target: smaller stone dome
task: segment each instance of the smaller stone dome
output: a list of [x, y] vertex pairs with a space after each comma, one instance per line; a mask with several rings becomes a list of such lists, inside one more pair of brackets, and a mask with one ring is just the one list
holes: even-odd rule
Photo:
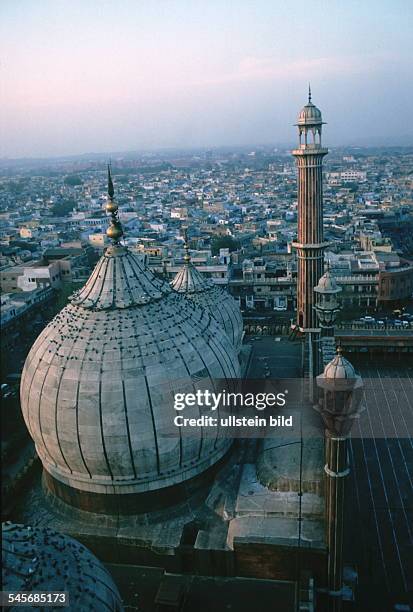
[[336, 279], [328, 269], [320, 279], [317, 286], [313, 290], [319, 293], [337, 293], [341, 292], [341, 288], [337, 284]]
[[[11, 591], [37, 592], [41, 591], [58, 592], [69, 592], [69, 606], [63, 609], [70, 611], [87, 610], [91, 612], [109, 611], [120, 612], [124, 610], [119, 592], [110, 575], [101, 562], [84, 546], [75, 540], [48, 528], [35, 527], [7, 522], [2, 524], [2, 572], [3, 590]], [[33, 606], [24, 606], [21, 610], [32, 610]]]
[[324, 378], [329, 380], [342, 379], [356, 379], [357, 377], [356, 373], [353, 366], [348, 360], [343, 357], [341, 347], [338, 347], [337, 351], [337, 355], [333, 358], [331, 362], [327, 364], [324, 370]]
[[313, 104], [310, 102], [305, 105], [299, 114], [297, 123], [300, 125], [317, 125], [322, 123], [322, 118], [321, 111]]
[[322, 124], [322, 118], [321, 111], [312, 103], [311, 98], [311, 90], [309, 86], [308, 98], [308, 102], [301, 111], [298, 116], [297, 125], [300, 126], [313, 126]]
[[223, 288], [215, 284], [212, 279], [207, 278], [200, 273], [192, 263], [187, 242], [187, 237], [185, 237], [185, 251], [184, 264], [170, 284], [173, 289], [204, 309], [220, 324], [239, 353], [242, 344], [243, 328], [243, 320], [239, 305], [233, 297]]

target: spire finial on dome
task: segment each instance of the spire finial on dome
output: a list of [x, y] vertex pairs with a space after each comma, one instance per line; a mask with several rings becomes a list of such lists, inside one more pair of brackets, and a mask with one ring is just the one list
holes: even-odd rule
[[311, 86], [309, 82], [308, 93], [308, 102], [311, 103], [311, 96], [312, 98], [311, 90]]
[[188, 229], [188, 227], [186, 227], [186, 225], [183, 229], [184, 243], [184, 247], [185, 251], [184, 260], [185, 264], [189, 264], [191, 260], [191, 257], [189, 251]]
[[106, 210], [111, 216], [111, 221], [109, 226], [105, 232], [115, 245], [119, 243], [120, 239], [123, 235], [123, 230], [120, 222], [118, 216], [118, 206], [114, 199], [114, 187], [111, 172], [111, 166], [112, 165], [108, 164], [108, 200], [106, 206]]
[[340, 344], [339, 344], [336, 349], [336, 352], [339, 357], [341, 357], [343, 353], [342, 345]]
[[109, 162], [108, 167], [108, 194], [111, 200], [114, 196], [114, 188], [111, 173], [111, 165]]

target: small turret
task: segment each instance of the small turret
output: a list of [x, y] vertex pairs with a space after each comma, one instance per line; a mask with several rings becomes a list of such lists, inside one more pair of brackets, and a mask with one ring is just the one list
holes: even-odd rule
[[338, 296], [342, 290], [337, 284], [335, 278], [328, 268], [327, 270], [320, 279], [317, 285], [314, 289], [315, 295], [315, 309], [317, 313], [318, 320], [321, 330], [322, 336], [334, 336], [334, 327], [337, 318], [337, 314], [340, 310], [340, 304]]

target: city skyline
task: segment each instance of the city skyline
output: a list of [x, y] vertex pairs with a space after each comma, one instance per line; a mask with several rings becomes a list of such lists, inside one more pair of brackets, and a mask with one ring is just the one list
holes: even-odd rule
[[409, 25], [413, 12], [408, 2], [328, 3], [313, 1], [310, 11], [304, 2], [274, 4], [262, 0], [257, 3], [207, 3], [178, 1], [174, 3], [82, 2], [37, 3], [27, 0], [21, 3], [5, 2], [1, 10], [3, 105], [1, 157], [47, 157], [123, 151], [193, 148], [294, 143], [296, 111], [305, 101], [308, 79], [312, 85], [314, 103], [321, 105], [327, 122], [326, 141], [330, 146], [367, 145], [375, 146], [406, 145], [413, 141], [412, 128], [407, 122], [413, 90], [410, 82], [412, 47]]
[[[276, 608], [292, 611], [316, 602], [312, 610], [341, 610], [350, 598], [355, 610], [408, 608], [413, 586], [408, 571], [411, 564], [411, 431], [413, 364], [413, 280], [412, 147], [375, 150], [327, 149], [321, 134], [324, 116], [309, 96], [296, 117], [296, 146], [286, 156], [272, 150], [207, 153], [136, 159], [126, 156], [107, 166], [90, 159], [51, 163], [2, 162], [0, 234], [1, 346], [1, 393], [7, 415], [2, 432], [3, 551], [5, 591], [18, 602], [23, 578], [28, 603], [44, 588], [70, 598], [70, 608], [119, 611], [139, 608], [151, 612], [173, 598], [184, 612], [234, 609], [249, 612], [259, 599], [262, 612]], [[324, 173], [321, 165], [327, 151], [330, 162]]]

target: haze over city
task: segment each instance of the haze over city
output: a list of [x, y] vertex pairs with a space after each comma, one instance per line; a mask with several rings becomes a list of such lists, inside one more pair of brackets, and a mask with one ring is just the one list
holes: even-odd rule
[[252, 144], [288, 144], [294, 142], [296, 111], [306, 101], [308, 81], [312, 81], [313, 101], [322, 106], [327, 126], [326, 135], [329, 145], [408, 145], [413, 141], [411, 121], [413, 39], [411, 35], [413, 4], [402, 0], [375, 0], [338, 2], [275, 2], [260, 0], [254, 2], [188, 1], [162, 2], [59, 1], [3, 0], [0, 11], [2, 102], [0, 157], [31, 157], [175, 147], [205, 147]]

